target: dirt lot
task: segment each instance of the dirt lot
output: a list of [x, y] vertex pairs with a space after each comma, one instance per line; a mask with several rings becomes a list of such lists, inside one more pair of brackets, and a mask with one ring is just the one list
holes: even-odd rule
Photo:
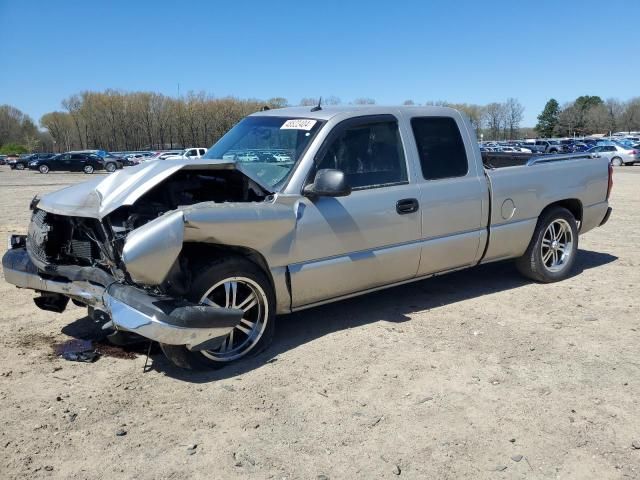
[[[575, 276], [559, 284], [541, 285], [522, 280], [510, 263], [489, 265], [389, 290], [279, 319], [275, 342], [269, 351], [250, 361], [212, 373], [193, 374], [174, 368], [156, 351], [145, 374], [143, 349], [134, 359], [105, 355], [92, 364], [68, 362], [53, 354], [53, 345], [72, 338], [85, 338], [96, 330], [83, 309], [73, 306], [61, 315], [39, 311], [32, 302], [33, 293], [0, 283], [0, 478], [154, 478], [348, 479], [353, 478], [558, 478], [595, 479], [640, 478], [640, 304], [636, 290], [640, 284], [640, 166], [616, 169], [611, 222], [581, 238], [581, 250]], [[86, 179], [83, 174], [41, 174], [0, 169], [0, 236], [26, 231], [31, 196]]]

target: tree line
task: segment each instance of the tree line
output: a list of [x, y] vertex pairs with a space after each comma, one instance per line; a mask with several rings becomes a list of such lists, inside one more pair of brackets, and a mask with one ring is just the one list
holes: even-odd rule
[[552, 98], [547, 102], [543, 110], [538, 117], [538, 122], [535, 128], [536, 132], [542, 137], [565, 136], [582, 136], [592, 134], [608, 134], [620, 131], [627, 132], [640, 131], [640, 97], [636, 97], [624, 102], [613, 98], [605, 100], [598, 96], [583, 95], [570, 102], [566, 103], [561, 107], [556, 99]]
[[[28, 116], [13, 107], [5, 106], [0, 112], [0, 144], [22, 145], [21, 151], [49, 150], [54, 151], [66, 151], [76, 149], [101, 149], [116, 151], [178, 148], [211, 145], [236, 123], [247, 115], [265, 108], [278, 108], [291, 105], [287, 98], [275, 97], [267, 100], [251, 99], [241, 99], [233, 97], [215, 98], [203, 92], [196, 93], [192, 92], [178, 98], [152, 92], [125, 92], [117, 90], [106, 90], [102, 92], [86, 91], [65, 98], [61, 103], [62, 109], [44, 114], [40, 120], [41, 132]], [[494, 103], [484, 106], [436, 101], [425, 102], [425, 105], [444, 105], [459, 109], [467, 114], [478, 131], [486, 131], [487, 139], [517, 138], [524, 109], [516, 99], [509, 99], [504, 103]], [[376, 99], [361, 96], [348, 103], [359, 105], [376, 105]], [[343, 103], [339, 97], [330, 96], [322, 99], [322, 105], [338, 105]], [[317, 105], [319, 98], [304, 97], [297, 104], [305, 106]], [[417, 104], [408, 99], [405, 104]]]
[[[102, 149], [115, 151], [180, 148], [194, 146], [210, 146], [243, 117], [264, 108], [278, 108], [291, 105], [287, 98], [275, 97], [266, 100], [229, 97], [215, 98], [203, 92], [191, 92], [178, 98], [152, 92], [127, 92], [109, 89], [102, 92], [86, 91], [70, 96], [61, 102], [61, 110], [44, 114], [40, 120], [41, 131], [29, 116], [9, 105], [0, 105], [0, 153], [18, 153], [28, 151], [66, 151], [76, 149]], [[640, 130], [640, 97], [624, 102], [614, 99], [603, 100], [596, 96], [582, 96], [560, 107], [555, 99], [550, 99], [539, 116], [535, 131], [521, 126], [525, 109], [517, 99], [509, 98], [503, 102], [493, 102], [485, 105], [439, 101], [426, 101], [423, 105], [448, 106], [459, 110], [468, 116], [480, 140], [509, 140], [536, 135], [543, 137], [580, 135], [621, 130]], [[376, 105], [374, 98], [360, 97], [348, 103], [360, 105]], [[339, 97], [331, 96], [322, 100], [322, 105], [338, 105], [343, 103]], [[319, 98], [304, 97], [297, 104], [309, 106], [318, 104]], [[412, 100], [405, 100], [404, 105], [420, 105]]]
[[8, 105], [0, 105], [0, 153], [4, 154], [15, 153], [23, 153], [36, 150], [43, 142], [47, 142], [49, 139], [47, 134], [39, 131], [32, 119], [15, 107]]

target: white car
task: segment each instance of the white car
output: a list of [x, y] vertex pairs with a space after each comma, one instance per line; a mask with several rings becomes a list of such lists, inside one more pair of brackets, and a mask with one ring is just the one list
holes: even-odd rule
[[180, 156], [182, 155], [182, 151], [159, 151], [161, 152], [156, 152], [152, 155], [143, 159], [145, 162], [157, 160], [164, 160], [171, 156]]
[[615, 166], [632, 165], [636, 162], [640, 162], [640, 151], [632, 148], [630, 149], [625, 148], [618, 145], [599, 145], [588, 150], [589, 153], [596, 153], [609, 159], [610, 163]]
[[164, 160], [177, 160], [194, 159], [201, 158], [207, 153], [207, 148], [187, 148], [178, 154], [166, 156]]

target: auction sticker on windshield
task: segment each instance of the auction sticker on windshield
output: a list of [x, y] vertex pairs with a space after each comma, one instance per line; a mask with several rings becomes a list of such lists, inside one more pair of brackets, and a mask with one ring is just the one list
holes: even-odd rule
[[288, 119], [281, 127], [281, 129], [293, 129], [309, 131], [317, 122], [316, 120], [306, 119]]

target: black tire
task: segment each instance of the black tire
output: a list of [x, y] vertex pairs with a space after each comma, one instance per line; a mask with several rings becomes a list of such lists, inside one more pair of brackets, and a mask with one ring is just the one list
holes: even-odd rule
[[112, 173], [116, 171], [117, 167], [116, 163], [110, 162], [105, 165], [105, 170], [110, 173]]
[[39, 166], [38, 169], [41, 174], [45, 174], [49, 173], [50, 169], [49, 168], [46, 164], [43, 164]]
[[[561, 207], [553, 207], [543, 212], [537, 223], [530, 243], [524, 255], [516, 260], [516, 265], [521, 274], [528, 278], [541, 283], [550, 283], [566, 279], [570, 274], [575, 264], [578, 251], [578, 232], [576, 220], [570, 211]], [[549, 227], [554, 221], [556, 225], [566, 223], [570, 229], [571, 236], [571, 249], [567, 257], [562, 265], [550, 267], [543, 259], [543, 240]]]
[[228, 359], [219, 358], [215, 360], [209, 357], [216, 357], [217, 352], [198, 352], [190, 351], [184, 346], [160, 344], [161, 348], [168, 359], [179, 367], [192, 370], [217, 369], [256, 355], [264, 350], [271, 343], [275, 329], [275, 312], [276, 304], [274, 291], [269, 279], [263, 270], [254, 263], [242, 257], [236, 256], [228, 256], [212, 262], [195, 274], [190, 290], [187, 296], [188, 300], [199, 303], [205, 294], [214, 286], [227, 279], [242, 277], [248, 279], [258, 286], [264, 294], [266, 308], [264, 326], [260, 337], [247, 351], [236, 358]]
[[17, 163], [19, 164], [16, 164], [15, 169], [19, 170], [23, 170], [25, 169], [25, 165], [21, 163]]
[[619, 157], [614, 157], [613, 159], [612, 157], [611, 164], [614, 166], [622, 166], [625, 164], [621, 161], [623, 160]]
[[92, 174], [94, 171], [94, 167], [91, 165], [85, 165], [83, 168], [83, 172], [86, 174]]

